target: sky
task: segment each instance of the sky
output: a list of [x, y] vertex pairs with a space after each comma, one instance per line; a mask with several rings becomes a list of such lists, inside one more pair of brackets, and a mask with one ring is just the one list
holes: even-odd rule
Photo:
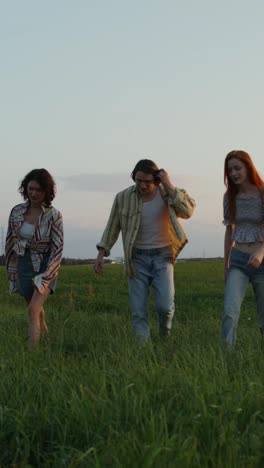
[[[24, 0], [0, 1], [0, 148], [1, 160], [0, 235], [5, 231], [10, 209], [22, 200], [17, 191], [20, 180], [33, 168], [45, 167], [55, 177], [58, 192], [53, 204], [63, 213], [65, 235], [64, 257], [87, 258], [96, 257], [96, 244], [100, 239], [108, 217], [115, 194], [133, 183], [130, 174], [138, 160], [145, 158], [154, 160], [158, 166], [167, 170], [175, 186], [185, 189], [196, 201], [197, 206], [193, 218], [182, 223], [189, 240], [180, 257], [200, 257], [223, 256], [224, 228], [222, 224], [223, 166], [225, 156], [231, 149], [243, 149], [249, 152], [259, 172], [264, 176], [264, 158], [262, 154], [264, 95], [263, 91], [264, 75], [263, 49], [264, 45], [264, 3], [260, 0], [199, 0], [71, 0]], [[112, 250], [111, 257], [123, 255], [120, 239]]]

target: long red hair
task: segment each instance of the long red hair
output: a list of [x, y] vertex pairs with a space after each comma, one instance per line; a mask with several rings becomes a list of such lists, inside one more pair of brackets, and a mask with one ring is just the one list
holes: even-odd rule
[[249, 182], [257, 187], [260, 192], [264, 186], [264, 182], [260, 176], [254, 165], [250, 156], [247, 152], [240, 150], [233, 150], [226, 155], [224, 166], [224, 182], [227, 188], [227, 194], [229, 206], [230, 216], [230, 220], [234, 223], [236, 210], [235, 203], [236, 194], [238, 193], [238, 189], [236, 185], [232, 181], [228, 173], [228, 162], [232, 159], [236, 159], [242, 162], [246, 167], [247, 175]]

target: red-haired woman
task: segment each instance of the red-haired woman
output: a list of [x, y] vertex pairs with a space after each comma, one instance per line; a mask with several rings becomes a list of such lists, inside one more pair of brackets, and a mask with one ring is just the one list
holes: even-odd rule
[[41, 333], [47, 335], [48, 330], [45, 319], [45, 315], [43, 306], [49, 294], [55, 292], [56, 280], [61, 261], [63, 244], [63, 229], [61, 213], [50, 204], [55, 196], [55, 183], [52, 177], [46, 169], [34, 169], [25, 176], [19, 187], [19, 191], [25, 202], [15, 206], [10, 212], [6, 242], [5, 251], [10, 293], [18, 291], [28, 304], [29, 331], [29, 344], [32, 349], [38, 341]]
[[238, 150], [227, 154], [224, 167], [224, 179], [227, 190], [224, 196], [224, 222], [226, 226], [224, 255], [225, 267], [225, 292], [224, 313], [222, 323], [222, 335], [227, 344], [234, 348], [236, 337], [241, 305], [249, 282], [251, 281], [256, 299], [258, 320], [262, 337], [264, 333], [264, 216], [264, 183], [257, 171], [248, 153]]

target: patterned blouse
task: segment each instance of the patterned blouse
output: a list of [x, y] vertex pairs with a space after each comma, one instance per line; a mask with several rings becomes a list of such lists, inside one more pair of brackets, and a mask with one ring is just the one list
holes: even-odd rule
[[[241, 197], [236, 198], [235, 207], [236, 207], [235, 222], [235, 227], [232, 236], [232, 240], [241, 243], [245, 243], [264, 242], [264, 204], [260, 195], [256, 197], [252, 196], [251, 197], [239, 198]], [[227, 226], [232, 224], [230, 220], [229, 206], [227, 194], [225, 193], [223, 202], [224, 216], [223, 224]]]
[[31, 258], [34, 271], [38, 274], [44, 254], [49, 254], [49, 259], [46, 271], [34, 277], [33, 282], [41, 294], [47, 289], [50, 282], [57, 276], [60, 266], [63, 248], [63, 223], [61, 213], [53, 207], [46, 207], [42, 204], [42, 212], [36, 224], [34, 234], [31, 240], [21, 239], [18, 233], [24, 221], [24, 217], [29, 205], [29, 201], [16, 205], [11, 211], [9, 219], [6, 239], [5, 250], [6, 263], [9, 283], [9, 289], [10, 293], [15, 293], [18, 289], [17, 281], [18, 277], [17, 264], [18, 266], [18, 255], [23, 256], [27, 248], [31, 253]]

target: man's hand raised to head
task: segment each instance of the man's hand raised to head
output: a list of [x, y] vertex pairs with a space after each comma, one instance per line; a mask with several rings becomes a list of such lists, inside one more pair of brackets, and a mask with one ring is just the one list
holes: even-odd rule
[[168, 173], [164, 169], [160, 169], [158, 173], [158, 176], [167, 192], [171, 199], [175, 197], [175, 189], [171, 181]]

